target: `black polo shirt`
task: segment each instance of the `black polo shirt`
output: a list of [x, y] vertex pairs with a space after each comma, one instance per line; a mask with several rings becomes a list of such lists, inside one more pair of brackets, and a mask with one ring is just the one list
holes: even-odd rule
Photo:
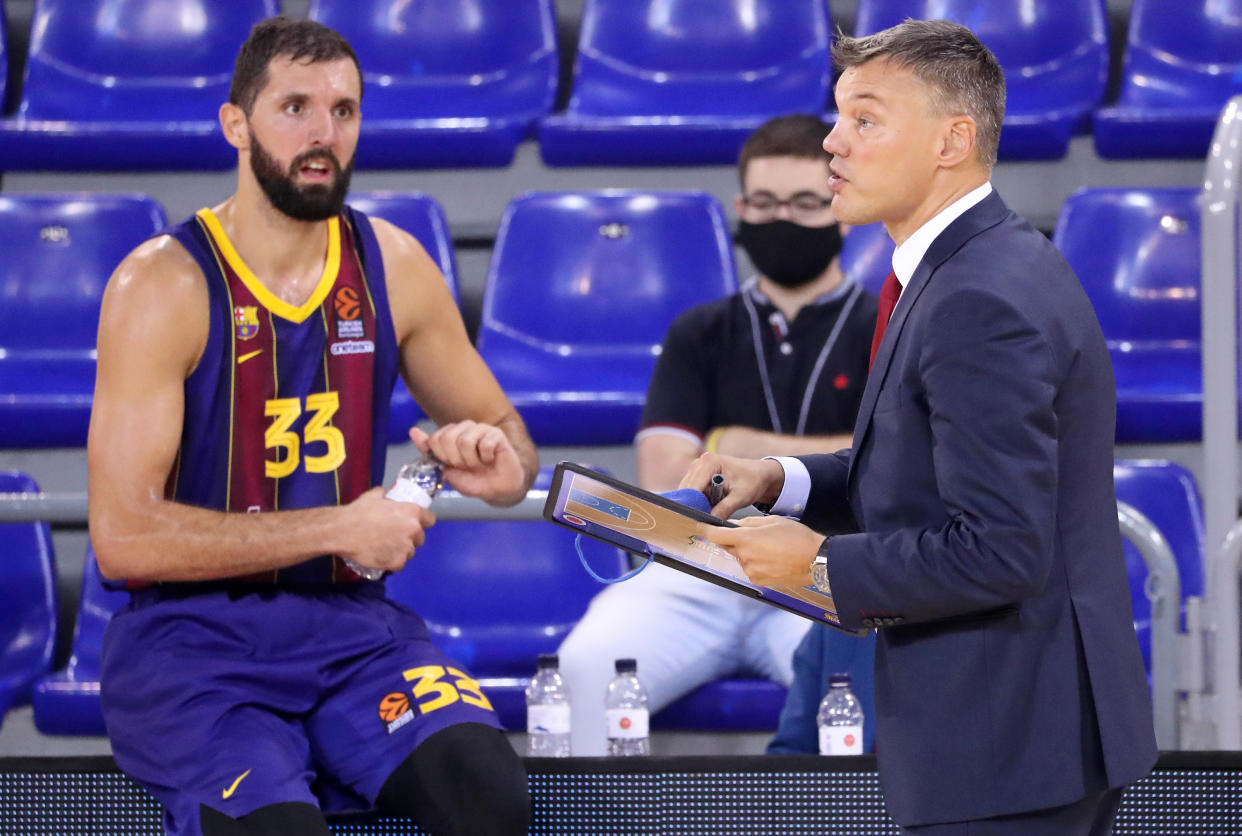
[[869, 351], [878, 309], [878, 299], [849, 281], [802, 308], [790, 323], [751, 280], [742, 290], [730, 297], [690, 309], [670, 325], [647, 392], [641, 433], [657, 429], [681, 430], [702, 438], [714, 427], [737, 425], [787, 434], [822, 435], [852, 432], [868, 370]]

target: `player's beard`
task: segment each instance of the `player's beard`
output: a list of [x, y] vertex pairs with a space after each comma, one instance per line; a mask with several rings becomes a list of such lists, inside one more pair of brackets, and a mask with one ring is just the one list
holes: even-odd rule
[[[352, 157], [343, 169], [333, 153], [326, 148], [312, 149], [295, 157], [287, 171], [283, 171], [279, 163], [262, 145], [251, 130], [250, 135], [250, 166], [256, 180], [271, 203], [277, 210], [291, 218], [301, 221], [322, 221], [341, 213], [349, 189], [354, 161]], [[324, 160], [331, 168], [333, 179], [328, 185], [313, 184], [300, 187], [296, 184], [296, 177], [303, 165], [314, 159]]]

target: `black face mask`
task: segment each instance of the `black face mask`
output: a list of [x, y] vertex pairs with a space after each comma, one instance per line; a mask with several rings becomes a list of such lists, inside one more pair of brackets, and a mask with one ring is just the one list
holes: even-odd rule
[[819, 277], [841, 250], [843, 240], [838, 223], [823, 227], [807, 227], [784, 220], [775, 220], [764, 223], [750, 223], [740, 220], [736, 240], [746, 251], [752, 263], [763, 276], [784, 287], [797, 287]]

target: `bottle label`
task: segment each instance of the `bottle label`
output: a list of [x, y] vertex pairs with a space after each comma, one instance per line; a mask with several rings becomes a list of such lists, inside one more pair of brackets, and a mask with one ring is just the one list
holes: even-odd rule
[[605, 714], [608, 730], [607, 737], [617, 739], [634, 739], [647, 738], [649, 734], [649, 713], [647, 709], [630, 708], [628, 709], [606, 709]]
[[408, 502], [416, 504], [424, 508], [429, 508], [433, 500], [424, 489], [413, 480], [408, 478], [399, 478], [385, 496], [389, 499], [400, 502]]
[[819, 731], [819, 754], [824, 755], [862, 755], [863, 731], [861, 724], [856, 726], [820, 726]]
[[555, 734], [567, 734], [571, 731], [570, 716], [570, 706], [566, 703], [547, 705], [528, 705], [527, 710], [527, 733], [532, 734], [542, 733]]

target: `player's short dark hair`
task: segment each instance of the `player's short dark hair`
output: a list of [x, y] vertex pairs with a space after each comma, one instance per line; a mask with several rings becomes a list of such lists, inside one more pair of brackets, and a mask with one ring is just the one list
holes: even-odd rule
[[976, 144], [980, 160], [989, 167], [995, 165], [1005, 106], [1006, 89], [1003, 71], [993, 53], [965, 26], [946, 20], [908, 20], [868, 36], [856, 38], [839, 36], [830, 48], [834, 62], [842, 70], [858, 66], [878, 58], [886, 58], [906, 68], [931, 89], [933, 112], [939, 115], [966, 114], [977, 124]]
[[738, 161], [738, 176], [744, 189], [745, 175], [749, 163], [753, 158], [784, 156], [828, 161], [832, 158], [823, 148], [823, 142], [832, 127], [817, 116], [803, 114], [793, 114], [774, 118], [761, 125], [746, 139], [740, 151]]
[[326, 62], [348, 57], [358, 70], [361, 84], [362, 73], [356, 54], [346, 39], [334, 30], [315, 21], [278, 16], [261, 21], [255, 24], [237, 56], [229, 96], [229, 102], [242, 108], [248, 116], [252, 113], [255, 100], [268, 81], [268, 69], [272, 60], [279, 56], [287, 56], [295, 61], [309, 59], [309, 63]]

